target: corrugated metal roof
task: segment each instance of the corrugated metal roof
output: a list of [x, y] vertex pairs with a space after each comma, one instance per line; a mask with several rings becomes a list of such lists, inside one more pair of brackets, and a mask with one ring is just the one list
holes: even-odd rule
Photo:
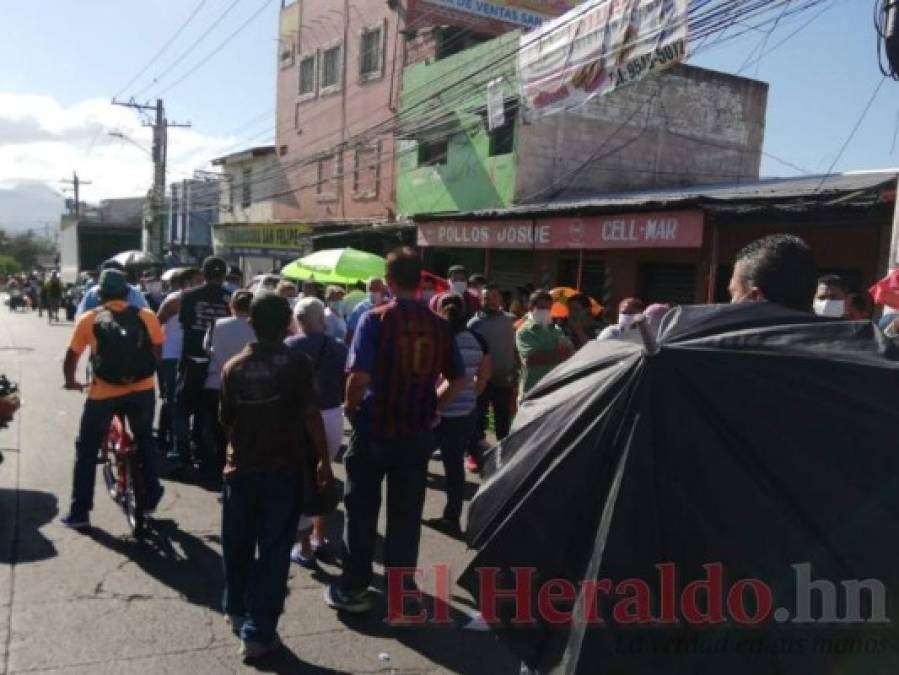
[[466, 219], [526, 216], [540, 213], [608, 211], [702, 205], [717, 210], [739, 211], [754, 207], [775, 206], [801, 209], [813, 206], [842, 204], [858, 197], [874, 196], [883, 190], [895, 190], [899, 171], [889, 170], [787, 178], [763, 179], [753, 183], [706, 185], [632, 192], [565, 197], [547, 202], [523, 204], [503, 209], [487, 209], [462, 213], [424, 214], [415, 217], [416, 221], [438, 218]]

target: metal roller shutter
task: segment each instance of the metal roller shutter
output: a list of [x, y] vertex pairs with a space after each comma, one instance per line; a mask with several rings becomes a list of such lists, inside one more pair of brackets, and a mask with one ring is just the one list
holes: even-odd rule
[[695, 303], [697, 268], [695, 264], [657, 264], [652, 263], [640, 265], [641, 280], [641, 299], [648, 304], [653, 303], [680, 304], [691, 304]]

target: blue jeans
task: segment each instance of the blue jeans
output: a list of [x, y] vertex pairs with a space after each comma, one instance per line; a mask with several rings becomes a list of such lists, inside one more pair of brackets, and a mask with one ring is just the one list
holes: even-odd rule
[[127, 419], [141, 464], [149, 503], [154, 503], [160, 493], [161, 489], [156, 469], [152, 427], [155, 405], [155, 391], [151, 389], [105, 400], [87, 400], [84, 407], [78, 437], [75, 444], [76, 453], [70, 514], [77, 517], [85, 517], [93, 507], [93, 498], [99, 449], [108, 431], [113, 415], [118, 413]]
[[223, 494], [222, 540], [225, 584], [223, 607], [225, 614], [243, 617], [241, 639], [266, 643], [274, 637], [279, 616], [283, 610], [290, 562], [290, 553], [296, 533], [300, 515], [300, 474], [281, 471], [259, 471], [225, 476]]
[[174, 410], [177, 375], [178, 359], [164, 359], [159, 362], [157, 375], [158, 379], [160, 397], [162, 401], [159, 418], [158, 429], [158, 437], [161, 447], [167, 450], [173, 445], [174, 439], [173, 410]]

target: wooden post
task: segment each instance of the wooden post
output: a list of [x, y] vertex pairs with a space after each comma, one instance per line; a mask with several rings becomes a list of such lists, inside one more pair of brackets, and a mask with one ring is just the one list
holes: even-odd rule
[[719, 261], [719, 250], [720, 246], [719, 237], [719, 226], [716, 218], [712, 215], [712, 233], [711, 258], [709, 268], [709, 275], [707, 287], [707, 303], [714, 303], [717, 285], [717, 281]]
[[584, 254], [583, 247], [579, 248], [578, 265], [576, 281], [576, 287], [579, 292], [582, 288], [583, 276]]

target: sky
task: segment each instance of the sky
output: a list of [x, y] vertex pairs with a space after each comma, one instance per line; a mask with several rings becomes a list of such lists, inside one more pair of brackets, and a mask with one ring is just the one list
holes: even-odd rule
[[[76, 171], [85, 182], [81, 198], [89, 201], [144, 194], [151, 183], [150, 132], [135, 111], [109, 104], [113, 96], [149, 101], [163, 92], [169, 120], [192, 123], [191, 129], [171, 129], [169, 143], [169, 182], [189, 176], [194, 169], [209, 168], [210, 159], [245, 146], [269, 142], [273, 139], [278, 15], [281, 0], [93, 0], [0, 1], [0, 174], [0, 226], [37, 225], [57, 219], [63, 180]], [[695, 54], [690, 63], [759, 79], [770, 83], [762, 175], [783, 176], [828, 172], [882, 77], [878, 69], [872, 20], [873, 0], [828, 0], [822, 7], [781, 22], [767, 39], [758, 30]], [[899, 82], [885, 81], [867, 116], [833, 170], [845, 171], [899, 166], [895, 136], [899, 119]], [[156, 61], [152, 59], [198, 6], [195, 17]], [[764, 44], [764, 56], [756, 63], [745, 64]], [[816, 15], [809, 25], [782, 42]], [[199, 63], [222, 45], [204, 64]], [[124, 134], [129, 141], [109, 134]]]

